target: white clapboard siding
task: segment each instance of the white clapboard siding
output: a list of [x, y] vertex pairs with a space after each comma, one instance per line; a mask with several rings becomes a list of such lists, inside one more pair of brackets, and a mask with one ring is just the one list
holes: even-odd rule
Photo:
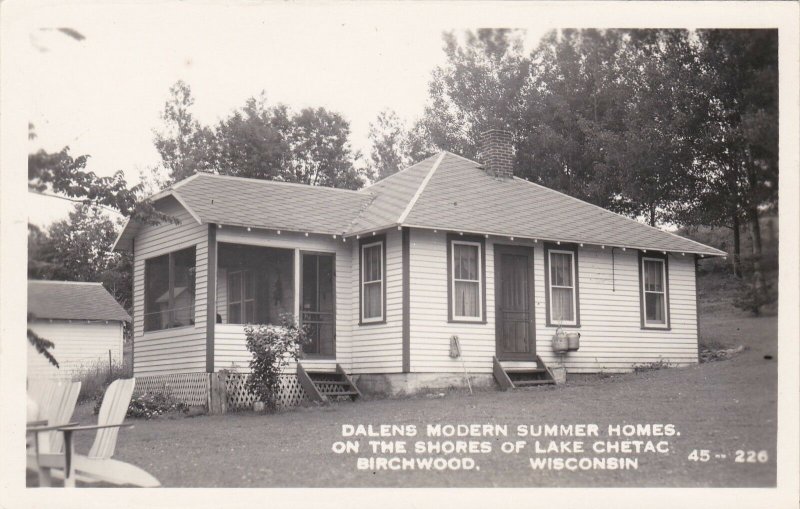
[[[564, 357], [564, 365], [572, 372], [627, 371], [637, 365], [658, 362], [666, 362], [677, 365], [697, 363], [697, 326], [694, 257], [670, 254], [668, 258], [669, 284], [670, 330], [642, 330], [641, 325], [638, 254], [635, 250], [614, 250], [614, 267], [612, 272], [611, 248], [601, 249], [595, 246], [587, 246], [579, 250], [579, 279], [581, 348], [576, 352], [571, 352]], [[546, 326], [544, 290], [544, 277], [536, 277], [536, 300], [537, 351], [548, 365], [560, 365], [560, 359], [552, 352], [551, 340], [556, 328]], [[537, 276], [544, 274], [543, 249], [540, 244], [535, 251], [535, 268]]]
[[357, 240], [352, 247], [352, 275], [353, 309], [351, 314], [353, 330], [352, 363], [352, 372], [357, 374], [368, 373], [402, 373], [402, 240], [401, 232], [397, 230], [388, 230], [386, 236], [386, 323], [360, 325], [359, 292], [360, 288], [359, 247]]
[[[639, 364], [663, 361], [679, 365], [697, 363], [697, 328], [694, 262], [693, 257], [669, 256], [669, 294], [671, 330], [642, 330], [640, 319], [638, 256], [636, 251], [615, 250], [613, 279], [611, 249], [588, 246], [579, 249], [579, 280], [581, 349], [564, 356], [564, 363], [570, 372], [626, 371]], [[410, 308], [411, 372], [460, 372], [463, 363], [470, 372], [490, 373], [495, 352], [494, 267], [494, 245], [497, 239], [486, 239], [486, 324], [447, 323], [447, 257], [446, 234], [412, 229], [410, 257]], [[552, 351], [551, 340], [556, 328], [546, 326], [543, 250], [542, 243], [505, 241], [510, 245], [528, 245], [534, 247], [534, 266], [536, 339], [536, 351], [548, 365], [558, 365], [561, 361]], [[449, 357], [451, 335], [459, 336], [463, 356], [455, 360]]]
[[[334, 253], [336, 261], [336, 359], [307, 359], [302, 361], [303, 365], [311, 369], [334, 369], [337, 363], [350, 370], [352, 343], [352, 324], [349, 319], [352, 315], [351, 254], [353, 241], [343, 242], [339, 236], [334, 240], [331, 236], [317, 235], [306, 236], [297, 233], [283, 232], [279, 235], [273, 231], [254, 230], [249, 232], [245, 228], [225, 227], [217, 230], [217, 242], [240, 244], [315, 252]], [[228, 324], [216, 324], [215, 332], [214, 359], [215, 372], [223, 369], [239, 371], [246, 370], [252, 357], [246, 348], [245, 337], [242, 325]], [[225, 287], [224, 278], [219, 275], [217, 293]], [[218, 302], [227, 302], [227, 297], [218, 293]], [[291, 365], [286, 368], [287, 372], [294, 372], [295, 366]], [[295, 292], [295, 300], [299, 296]], [[221, 308], [217, 311], [223, 313]]]
[[33, 346], [28, 343], [28, 353], [27, 372], [28, 378], [71, 378], [78, 375], [85, 370], [108, 367], [110, 350], [112, 363], [115, 368], [121, 367], [123, 354], [123, 334], [122, 323], [117, 321], [102, 322], [98, 321], [89, 322], [77, 320], [70, 322], [66, 320], [29, 322], [28, 327], [41, 337], [52, 341], [56, 346], [51, 352], [59, 363], [59, 368], [51, 365], [43, 355], [37, 352]]
[[[135, 238], [134, 247], [134, 374], [138, 376], [177, 373], [204, 372], [206, 368], [206, 311], [208, 236], [208, 225], [200, 224], [176, 201], [168, 197], [159, 203], [159, 209], [179, 219], [180, 225], [165, 223], [155, 226], [144, 226]], [[195, 311], [195, 325], [178, 328], [147, 332], [143, 332], [145, 260], [160, 255], [186, 248], [196, 246]]]
[[[462, 361], [470, 371], [490, 373], [495, 350], [494, 307], [494, 255], [489, 240], [486, 245], [486, 323], [448, 323], [448, 286], [446, 233], [423, 230], [412, 230], [410, 240], [410, 360], [412, 372], [463, 372]], [[450, 337], [458, 335], [463, 357], [457, 359], [450, 358]]]

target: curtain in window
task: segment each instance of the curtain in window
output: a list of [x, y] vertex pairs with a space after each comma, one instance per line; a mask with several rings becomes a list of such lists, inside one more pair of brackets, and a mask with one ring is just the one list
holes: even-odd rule
[[575, 319], [574, 300], [574, 289], [572, 267], [572, 255], [567, 253], [550, 253], [551, 320], [553, 323], [566, 322], [573, 322]]
[[664, 295], [655, 293], [646, 293], [646, 311], [647, 309], [646, 317], [648, 322], [664, 324], [665, 323], [664, 308]]
[[373, 318], [380, 317], [382, 312], [381, 300], [382, 296], [381, 286], [379, 282], [377, 283], [365, 284], [363, 297], [364, 301], [364, 318]]
[[643, 260], [644, 270], [645, 312], [646, 322], [656, 324], [665, 324], [666, 320], [665, 313], [666, 303], [664, 279], [663, 262], [655, 260]]
[[383, 308], [382, 304], [383, 292], [382, 286], [383, 272], [382, 244], [378, 244], [364, 248], [362, 254], [362, 284], [363, 319], [378, 318], [382, 316]]
[[480, 296], [479, 253], [479, 247], [474, 245], [454, 244], [453, 249], [454, 307], [454, 316], [461, 317], [480, 317]]
[[566, 322], [570, 322], [574, 321], [573, 298], [573, 290], [569, 288], [552, 288], [552, 315], [551, 320], [553, 323]]

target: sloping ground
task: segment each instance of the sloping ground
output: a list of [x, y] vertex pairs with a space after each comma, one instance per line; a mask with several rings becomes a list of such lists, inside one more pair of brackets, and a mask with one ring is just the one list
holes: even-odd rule
[[[710, 486], [725, 487], [774, 486], [776, 444], [777, 323], [775, 317], [750, 318], [727, 306], [701, 318], [702, 341], [750, 348], [732, 359], [681, 369], [666, 369], [615, 376], [573, 378], [567, 385], [511, 392], [449, 393], [441, 397], [366, 401], [323, 408], [299, 409], [269, 416], [248, 413], [153, 421], [136, 421], [133, 429], [121, 431], [116, 457], [146, 468], [167, 486], [289, 487], [306, 486], [324, 487], [567, 486]], [[681, 436], [669, 438], [669, 454], [640, 454], [638, 470], [531, 470], [528, 458], [537, 454], [508, 455], [498, 452], [471, 455], [481, 470], [459, 471], [377, 471], [356, 469], [355, 455], [333, 455], [330, 445], [340, 437], [342, 424], [416, 424], [419, 429], [432, 424], [491, 423], [508, 424], [511, 432], [517, 424], [598, 424], [602, 430], [611, 424], [674, 424]], [[768, 451], [766, 463], [735, 463], [736, 450]], [[693, 449], [708, 449], [712, 458], [705, 463], [688, 460]], [[81, 436], [77, 450], [87, 451], [92, 436]], [[496, 450], [501, 439], [489, 439]]]

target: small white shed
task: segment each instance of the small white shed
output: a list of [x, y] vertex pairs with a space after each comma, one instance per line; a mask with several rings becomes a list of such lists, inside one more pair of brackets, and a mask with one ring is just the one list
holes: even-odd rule
[[121, 365], [123, 358], [123, 323], [130, 321], [130, 316], [100, 283], [61, 281], [40, 281], [28, 280], [28, 311], [31, 317], [27, 326], [40, 336], [53, 342], [56, 346], [51, 351], [59, 364], [59, 368], [54, 367], [28, 343], [27, 378], [70, 378], [81, 371], [100, 363], [109, 363], [109, 354], [114, 365]]

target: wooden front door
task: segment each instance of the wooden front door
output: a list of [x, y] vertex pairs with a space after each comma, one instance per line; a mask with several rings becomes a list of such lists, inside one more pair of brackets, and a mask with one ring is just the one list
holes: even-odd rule
[[496, 325], [496, 353], [499, 360], [535, 360], [534, 282], [533, 275], [533, 249], [524, 247], [495, 245], [495, 293]]

